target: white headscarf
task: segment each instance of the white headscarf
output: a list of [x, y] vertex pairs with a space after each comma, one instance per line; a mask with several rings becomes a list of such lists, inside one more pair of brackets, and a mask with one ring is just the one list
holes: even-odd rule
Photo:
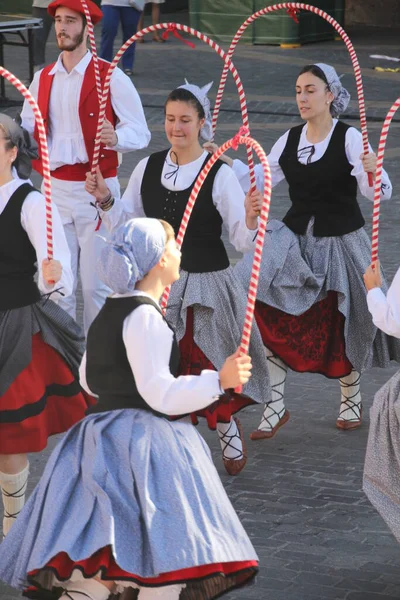
[[324, 63], [315, 63], [315, 65], [321, 69], [327, 80], [330, 91], [334, 94], [334, 99], [330, 107], [331, 113], [333, 117], [336, 117], [345, 111], [350, 101], [350, 95], [346, 88], [342, 86], [340, 79], [333, 67]]
[[212, 123], [210, 101], [207, 96], [208, 92], [212, 86], [213, 82], [207, 84], [201, 88], [196, 85], [188, 83], [188, 82], [185, 78], [185, 84], [179, 87], [178, 89], [185, 89], [191, 93], [196, 98], [203, 108], [205, 116], [205, 122], [203, 126], [200, 131], [201, 137], [206, 141], [211, 141], [213, 138]]

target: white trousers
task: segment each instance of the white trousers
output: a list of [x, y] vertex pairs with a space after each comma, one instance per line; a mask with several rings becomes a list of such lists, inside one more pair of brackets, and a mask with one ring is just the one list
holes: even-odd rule
[[[101, 282], [97, 275], [97, 261], [101, 250], [105, 243], [102, 238], [108, 238], [109, 234], [104, 225], [96, 233], [97, 217], [97, 209], [92, 205], [95, 201], [94, 197], [87, 193], [84, 188], [84, 182], [64, 181], [52, 177], [52, 199], [58, 207], [71, 255], [71, 266], [74, 278], [74, 287], [72, 295], [62, 299], [57, 303], [76, 320], [76, 293], [78, 282], [78, 269], [79, 269], [82, 287], [84, 310], [83, 320], [85, 333], [103, 305], [107, 296], [111, 293], [110, 289]], [[120, 195], [119, 180], [115, 177], [106, 179], [106, 183], [114, 197], [118, 200]]]

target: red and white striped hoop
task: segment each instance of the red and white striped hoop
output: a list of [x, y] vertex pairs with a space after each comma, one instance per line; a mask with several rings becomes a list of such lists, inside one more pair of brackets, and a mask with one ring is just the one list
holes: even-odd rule
[[50, 168], [46, 132], [41, 112], [35, 100], [27, 88], [19, 79], [6, 69], [0, 66], [0, 75], [9, 81], [24, 97], [29, 103], [33, 111], [38, 127], [40, 152], [43, 168], [43, 174], [44, 190], [46, 213], [46, 220], [47, 254], [49, 260], [53, 259], [53, 239], [52, 216], [51, 185]]
[[[312, 5], [296, 2], [285, 2], [268, 6], [256, 12], [243, 22], [233, 38], [227, 53], [228, 58], [232, 58], [236, 47], [242, 35], [249, 25], [260, 17], [279, 10], [286, 9], [292, 15], [301, 10], [305, 10], [316, 14], [330, 23], [342, 38], [349, 52], [354, 70], [358, 98], [360, 117], [360, 123], [362, 135], [364, 152], [366, 155], [369, 151], [367, 126], [362, 78], [361, 71], [356, 53], [352, 44], [347, 34], [338, 22], [328, 14], [322, 10]], [[213, 118], [213, 130], [215, 133], [220, 108], [228, 72], [227, 66], [225, 62], [214, 107]], [[372, 188], [373, 183], [372, 174], [369, 174], [369, 184]]]
[[[203, 184], [208, 174], [215, 163], [229, 148], [233, 147], [236, 149], [238, 144], [243, 144], [247, 146], [251, 146], [255, 151], [263, 167], [264, 175], [264, 183], [263, 204], [259, 219], [259, 227], [257, 236], [252, 270], [249, 289], [245, 320], [240, 347], [241, 354], [247, 353], [249, 348], [258, 285], [264, 241], [270, 206], [271, 194], [271, 178], [269, 165], [267, 157], [264, 151], [258, 142], [252, 138], [240, 135], [240, 131], [235, 137], [229, 140], [219, 147], [210, 159], [197, 178], [187, 204], [177, 238], [177, 244], [181, 247], [190, 217], [196, 200]], [[165, 313], [170, 291], [170, 287], [167, 287], [162, 297], [161, 306]]]
[[[187, 33], [197, 38], [210, 46], [224, 61], [228, 70], [232, 73], [238, 92], [241, 110], [243, 126], [248, 128], [249, 126], [245, 94], [240, 77], [235, 67], [230, 59], [217, 43], [212, 40], [204, 34], [186, 25], [175, 23], [162, 23], [150, 26], [139, 31], [123, 44], [115, 56], [110, 66], [105, 79], [103, 93], [98, 122], [94, 152], [92, 164], [92, 171], [95, 169], [99, 161], [100, 147], [100, 139], [105, 115], [107, 99], [109, 93], [111, 77], [113, 72], [122, 56], [132, 43], [143, 37], [147, 33], [163, 30], [167, 32], [174, 32], [181, 31]], [[255, 187], [254, 164], [251, 147], [247, 147], [248, 161], [252, 186]]]
[[377, 166], [375, 179], [374, 200], [372, 227], [372, 256], [371, 261], [374, 265], [378, 258], [379, 217], [380, 213], [381, 184], [383, 163], [386, 142], [391, 122], [400, 105], [400, 96], [389, 110], [385, 119], [381, 132], [377, 155]]
[[91, 50], [93, 58], [95, 75], [96, 87], [98, 96], [99, 106], [101, 102], [102, 90], [100, 74], [98, 57], [93, 24], [91, 19], [90, 12], [87, 5], [86, 0], [81, 0], [82, 7], [83, 7], [87, 23], [89, 39], [90, 39]]

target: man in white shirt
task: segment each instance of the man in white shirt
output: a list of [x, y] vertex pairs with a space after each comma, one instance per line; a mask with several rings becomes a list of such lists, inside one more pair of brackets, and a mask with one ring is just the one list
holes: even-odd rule
[[[87, 26], [80, 0], [54, 0], [48, 7], [49, 14], [54, 16], [57, 44], [62, 51], [56, 63], [48, 66], [36, 73], [30, 88], [40, 107], [47, 131], [52, 181], [52, 196], [59, 209], [70, 249], [74, 276], [74, 294], [58, 303], [72, 316], [76, 318], [76, 292], [79, 263], [84, 303], [84, 326], [86, 332], [102, 305], [110, 290], [97, 278], [96, 268], [97, 258], [104, 241], [100, 238], [107, 235], [99, 219], [99, 214], [91, 196], [85, 190], [86, 172], [90, 171], [96, 133], [99, 109], [92, 56], [87, 47]], [[151, 139], [139, 96], [131, 80], [120, 69], [115, 69], [111, 79], [110, 92], [101, 139], [100, 168], [114, 197], [119, 199], [120, 191], [117, 175], [118, 152], [126, 152], [146, 147]], [[30, 105], [25, 101], [21, 116], [23, 126], [38, 138], [37, 126]], [[93, 24], [101, 20], [102, 12], [91, 0], [87, 1]], [[103, 85], [110, 63], [99, 60], [100, 76]], [[42, 174], [41, 160], [34, 162], [34, 168]], [[95, 233], [100, 228], [100, 236]]]

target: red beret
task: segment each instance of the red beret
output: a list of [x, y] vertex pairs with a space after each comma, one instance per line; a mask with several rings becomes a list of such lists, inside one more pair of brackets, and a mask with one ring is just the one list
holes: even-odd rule
[[[47, 12], [53, 17], [55, 17], [56, 10], [60, 7], [65, 7], [70, 9], [83, 15], [85, 15], [81, 0], [54, 0], [48, 5]], [[103, 14], [100, 8], [91, 0], [86, 0], [89, 11], [93, 25], [95, 25], [103, 18]]]

